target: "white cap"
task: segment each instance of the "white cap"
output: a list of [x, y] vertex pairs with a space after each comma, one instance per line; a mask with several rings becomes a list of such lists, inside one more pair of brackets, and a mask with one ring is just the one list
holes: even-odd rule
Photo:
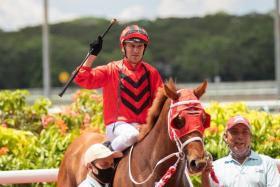
[[123, 153], [118, 151], [112, 151], [104, 145], [102, 144], [93, 144], [95, 145], [91, 145], [86, 151], [84, 157], [84, 162], [85, 166], [89, 163], [90, 163], [97, 159], [106, 158], [118, 158], [123, 156]]

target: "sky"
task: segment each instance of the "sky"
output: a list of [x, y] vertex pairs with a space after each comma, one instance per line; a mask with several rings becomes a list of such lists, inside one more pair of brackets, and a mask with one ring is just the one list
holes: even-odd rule
[[[131, 21], [141, 19], [151, 19], [173, 17], [186, 17], [203, 16], [216, 13], [221, 11], [236, 15], [243, 15], [253, 12], [262, 13], [266, 13], [273, 10], [275, 5], [275, 0], [143, 0], [139, 1], [127, 0], [48, 0], [48, 5], [49, 23], [55, 23], [72, 20], [74, 19], [87, 16], [92, 16], [110, 19], [115, 18], [120, 21]], [[0, 0], [0, 29], [7, 31], [16, 31], [23, 27], [39, 25], [43, 23], [43, 10], [44, 0]]]

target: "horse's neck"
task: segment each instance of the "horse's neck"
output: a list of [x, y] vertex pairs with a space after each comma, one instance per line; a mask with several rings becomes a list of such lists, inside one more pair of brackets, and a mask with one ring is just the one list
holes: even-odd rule
[[[135, 166], [134, 170], [138, 169], [141, 174], [138, 175], [143, 175], [142, 177], [148, 176], [159, 162], [163, 161], [157, 169], [154, 175], [155, 179], [159, 180], [163, 176], [170, 166], [171, 166], [176, 162], [177, 158], [175, 156], [168, 159], [165, 159], [167, 156], [178, 151], [175, 143], [170, 140], [168, 132], [167, 119], [168, 112], [169, 110], [170, 102], [165, 102], [159, 117], [154, 127], [147, 136], [139, 145], [134, 148], [136, 148], [134, 153], [139, 153], [134, 155], [138, 158], [137, 167]], [[172, 181], [172, 184], [175, 184], [175, 186], [182, 186], [182, 183], [185, 183], [185, 179], [182, 174], [184, 172], [184, 168], [181, 164], [181, 161], [178, 166], [177, 171], [174, 175], [177, 181]]]
[[177, 151], [175, 143], [171, 142], [168, 132], [167, 119], [168, 112], [169, 110], [170, 102], [169, 100], [165, 102], [165, 103], [160, 114], [156, 123], [151, 131], [144, 140], [142, 144], [149, 145], [149, 150], [153, 151], [152, 157], [153, 157], [158, 160], [163, 157], [167, 155]]

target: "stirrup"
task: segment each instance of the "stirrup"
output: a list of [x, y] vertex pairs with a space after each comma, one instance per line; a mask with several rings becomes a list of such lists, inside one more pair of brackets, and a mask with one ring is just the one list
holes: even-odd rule
[[[112, 151], [114, 151], [111, 145], [111, 142], [110, 141], [106, 141], [102, 143], [104, 145], [110, 149]], [[118, 164], [122, 158], [123, 157], [119, 158], [114, 158], [114, 168], [117, 168]]]

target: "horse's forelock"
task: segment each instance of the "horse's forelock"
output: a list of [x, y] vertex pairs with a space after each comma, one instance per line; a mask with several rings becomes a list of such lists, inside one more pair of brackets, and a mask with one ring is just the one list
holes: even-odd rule
[[175, 81], [174, 83], [173, 79], [169, 79], [166, 83], [166, 84], [169, 88], [171, 91], [176, 92], [177, 90], [175, 85]]

